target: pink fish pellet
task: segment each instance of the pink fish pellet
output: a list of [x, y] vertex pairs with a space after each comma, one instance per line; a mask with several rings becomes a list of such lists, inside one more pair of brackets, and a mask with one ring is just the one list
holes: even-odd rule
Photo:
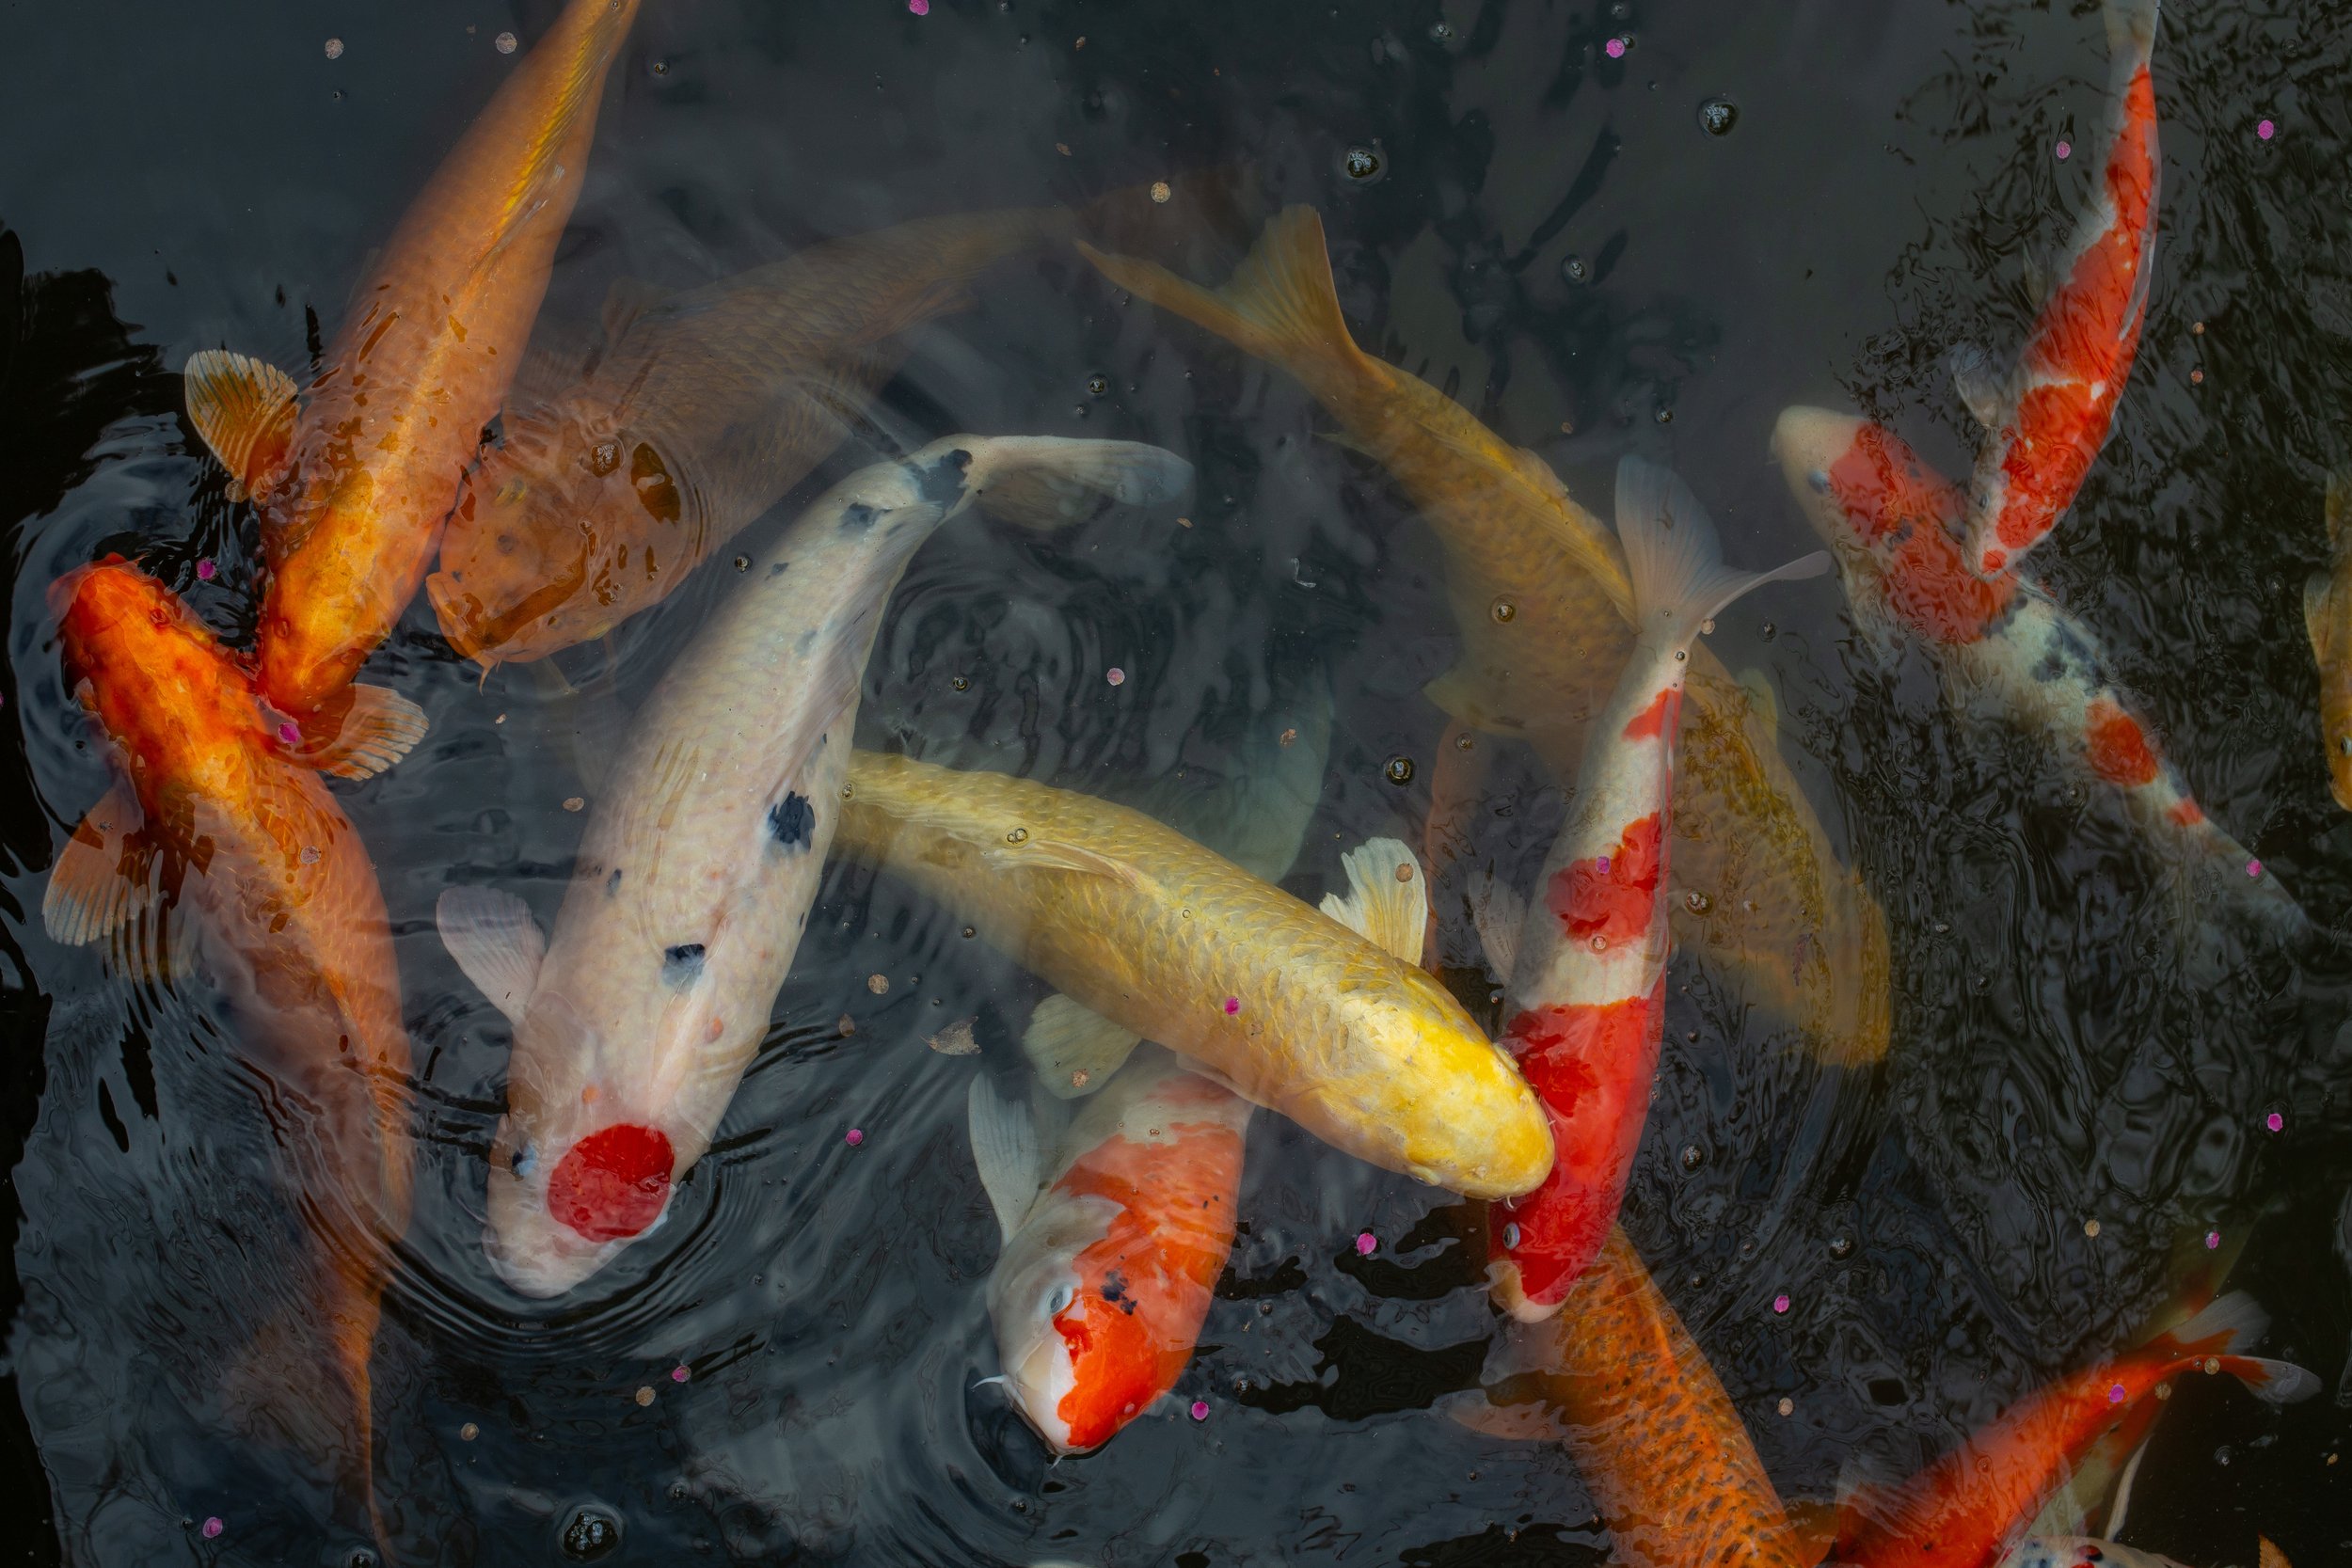
[[1624, 38], [1618, 37], [1608, 40], [1604, 47], [1608, 56], [1613, 59], [1623, 57], [1627, 51], [1628, 43]]
[[1360, 1256], [1369, 1256], [1375, 1251], [1378, 1243], [1374, 1232], [1368, 1230], [1360, 1233], [1356, 1239], [1355, 1245], [1357, 1253]]
[[2055, 144], [2054, 152], [2058, 160], [2064, 161], [2070, 157], [2072, 150], [2071, 143], [2061, 138]]
[[2280, 1132], [2283, 1127], [2283, 1117], [2281, 1113], [2274, 1111], [2268, 1114], [2265, 1119], [2265, 1125], [2267, 1130], [2275, 1133]]
[[1197, 1422], [1205, 1421], [1210, 1414], [1210, 1407], [1206, 1401], [1195, 1401], [1190, 1407], [1190, 1416]]
[[211, 581], [216, 574], [215, 564], [210, 558], [199, 560], [195, 568], [197, 577], [201, 580]]
[[1126, 677], [1122, 669], [1119, 667], [1112, 667], [1107, 670], [1105, 677], [1108, 684], [1114, 687], [1121, 685]]
[[1790, 1309], [1791, 1300], [1788, 1294], [1783, 1293], [1776, 1296], [1772, 1304], [1772, 1309], [1775, 1314], [1785, 1314]]
[[1224, 1000], [1223, 1008], [1226, 1014], [1230, 1016], [1237, 1015], [1241, 1008], [1240, 999], [1235, 996], [1229, 996]]
[[848, 1131], [845, 1136], [845, 1141], [848, 1146], [854, 1148], [861, 1146], [865, 1138], [862, 1130], [853, 1127]]
[[201, 1534], [207, 1540], [215, 1539], [220, 1536], [225, 1528], [224, 1522], [217, 1516], [209, 1516], [202, 1522]]
[[676, 1384], [683, 1384], [689, 1381], [691, 1375], [690, 1368], [682, 1363], [674, 1368], [670, 1375], [673, 1382]]
[[2221, 1240], [2220, 1233], [2217, 1230], [2207, 1232], [2204, 1243], [2208, 1250], [2217, 1250]]
[[919, 17], [928, 15], [930, 11], [930, 0], [908, 0], [908, 10], [913, 14]]
[[1611, 858], [1605, 855], [1597, 858], [1596, 864], [1598, 873], [1605, 876], [1609, 873], [1611, 864]]
[[2249, 859], [2246, 866], [2246, 874], [2251, 879], [2258, 879], [2262, 874], [2262, 864], [2258, 859]]
[[2122, 1402], [2126, 1396], [2126, 1390], [2123, 1385], [2117, 1384], [2110, 1386], [2108, 1393], [2109, 1403], [2119, 1404]]
[[300, 738], [299, 729], [290, 721], [280, 723], [278, 730], [278, 738], [284, 743], [290, 745], [296, 744]]
[[2276, 125], [2270, 119], [2263, 119], [2257, 125], [2256, 132], [2259, 138], [2265, 141], [2272, 139], [2276, 133]]

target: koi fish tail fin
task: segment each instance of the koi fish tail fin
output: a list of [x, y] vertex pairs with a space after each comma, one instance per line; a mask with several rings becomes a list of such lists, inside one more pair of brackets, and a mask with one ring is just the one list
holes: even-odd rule
[[1817, 576], [1828, 571], [1832, 561], [1825, 551], [1816, 551], [1765, 573], [1746, 573], [1725, 566], [1713, 523], [1688, 486], [1672, 470], [1629, 454], [1618, 464], [1615, 516], [1633, 593], [1636, 623], [1645, 637], [1662, 636], [1674, 646], [1687, 649], [1715, 614], [1753, 589], [1767, 582]]
[[2245, 1354], [2242, 1350], [2261, 1338], [2269, 1325], [2268, 1315], [2247, 1292], [2234, 1291], [2221, 1297], [2184, 1323], [2156, 1337], [2147, 1351], [2172, 1370], [2188, 1370], [2209, 1367], [2240, 1379], [2258, 1398], [2274, 1404], [2295, 1403], [2318, 1392], [2319, 1380], [2310, 1371], [2289, 1363]]
[[972, 456], [964, 485], [991, 515], [1031, 530], [1052, 531], [1071, 524], [1105, 500], [1127, 506], [1152, 505], [1176, 499], [1191, 481], [1192, 465], [1176, 454], [1145, 443], [1030, 436], [1026, 437], [958, 437]]
[[1347, 329], [1339, 306], [1319, 214], [1310, 206], [1292, 206], [1269, 221], [1257, 243], [1222, 289], [1208, 291], [1179, 277], [1155, 262], [1105, 253], [1081, 242], [1079, 250], [1114, 283], [1224, 338], [1248, 353], [1280, 366], [1319, 394], [1359, 378], [1377, 364], [1363, 354]]
[[2159, 21], [2160, 0], [2106, 0], [2103, 10], [2110, 55], [2120, 59], [2142, 57], [2152, 50]]

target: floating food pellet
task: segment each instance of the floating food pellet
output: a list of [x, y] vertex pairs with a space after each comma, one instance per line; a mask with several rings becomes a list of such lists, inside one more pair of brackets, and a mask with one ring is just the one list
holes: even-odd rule
[[2193, 385], [2201, 385], [2205, 376], [2201, 367], [2191, 369], [2189, 379]]
[[563, 810], [571, 813], [579, 813], [584, 809], [585, 801], [583, 797], [574, 796], [565, 799], [563, 802]]
[[884, 994], [888, 991], [890, 983], [886, 975], [880, 973], [873, 973], [867, 977], [866, 988], [870, 993], [877, 995]]
[[1412, 862], [1402, 862], [1395, 868], [1395, 879], [1401, 882], [1408, 882], [1414, 879], [1414, 867]]
[[1071, 1082], [1073, 1088], [1084, 1089], [1090, 1080], [1090, 1070], [1084, 1069], [1073, 1069], [1071, 1073]]
[[[225, 1528], [222, 1519], [217, 1516], [210, 1516], [205, 1519], [201, 1527], [201, 1534], [206, 1540], [215, 1539], [221, 1535]], [[340, 53], [340, 40], [332, 40], [332, 52]]]
[[1176, 520], [1179, 527], [1189, 530], [1194, 526], [1192, 520], [1187, 516], [1179, 516]]
[[739, 572], [747, 571], [751, 563], [750, 558], [746, 555], [739, 554], [734, 561], [735, 568]]
[[1597, 858], [1597, 868], [1599, 873], [1605, 876], [1610, 871], [1611, 860], [1609, 856], [1603, 855]]
[[1205, 1421], [1210, 1413], [1210, 1407], [1206, 1401], [1195, 1401], [1190, 1407], [1191, 1418], [1197, 1422]]
[[2276, 133], [2275, 123], [2270, 119], [2264, 119], [2257, 123], [2256, 132], [2259, 138], [2265, 141], [2272, 139]]
[[1778, 1402], [1777, 1408], [1780, 1415], [1784, 1417], [1793, 1416], [1794, 1406], [1793, 1399], [1784, 1396]]
[[674, 1367], [670, 1375], [673, 1382], [676, 1384], [683, 1384], [689, 1381], [691, 1374], [689, 1367], [682, 1363]]
[[1414, 764], [1411, 758], [1400, 754], [1390, 757], [1384, 765], [1384, 775], [1393, 784], [1401, 786], [1410, 783], [1414, 775]]
[[2054, 150], [2056, 157], [2060, 161], [2064, 161], [2070, 157], [2072, 150], [2071, 145], [2067, 140], [2061, 139], [2056, 143]]
[[908, 8], [911, 13], [918, 17], [928, 15], [930, 10], [930, 0], [908, 0]]
[[2246, 865], [2246, 873], [2249, 879], [2258, 879], [2262, 873], [2262, 865], [2258, 859], [2249, 859]]
[[2220, 1368], [2219, 1357], [2208, 1356], [2203, 1363], [2202, 1370], [2209, 1374], [2217, 1374]]
[[1775, 1314], [1786, 1314], [1791, 1306], [1790, 1298], [1787, 1293], [1776, 1295], [1772, 1304], [1772, 1308]]
[[503, 713], [500, 713], [494, 720], [494, 724], [503, 724], [506, 721], [507, 715]]
[[1628, 40], [1623, 37], [1613, 37], [1607, 40], [1604, 50], [1608, 56], [1613, 59], [1623, 57], [1628, 50]]
[[1150, 194], [1154, 203], [1164, 204], [1170, 200], [1172, 194], [1171, 186], [1165, 181], [1152, 182]]
[[2126, 1391], [2124, 1386], [2119, 1383], [2111, 1386], [2108, 1391], [2108, 1397], [2110, 1404], [2121, 1404], [2126, 1396]]
[[973, 1020], [965, 1019], [950, 1024], [937, 1035], [927, 1037], [927, 1043], [934, 1052], [948, 1055], [968, 1055], [977, 1053], [979, 1047], [973, 1027]]
[[1223, 1008], [1228, 1016], [1237, 1015], [1241, 1007], [1240, 999], [1236, 996], [1229, 996], [1224, 1000]]
[[2205, 325], [2201, 320], [2192, 324], [2190, 330], [2191, 336], [2202, 336], [2205, 330]]
[[2154, 1389], [2154, 1396], [2160, 1401], [2167, 1401], [2172, 1396], [2172, 1386], [2169, 1383], [2159, 1383]]
[[[340, 37], [331, 37], [325, 41], [324, 47], [326, 57], [331, 60], [340, 58], [344, 51], [344, 42]], [[215, 1530], [207, 1533], [218, 1533]]]
[[459, 1435], [462, 1441], [469, 1442], [473, 1441], [478, 1437], [480, 1429], [476, 1423], [469, 1421], [463, 1424], [459, 1430]]
[[499, 53], [510, 55], [516, 52], [518, 45], [516, 35], [511, 31], [502, 31], [494, 38], [494, 45]]
[[278, 737], [283, 743], [291, 745], [299, 742], [300, 732], [293, 722], [281, 722], [278, 729]]
[[1355, 1249], [1359, 1256], [1369, 1256], [1376, 1250], [1377, 1244], [1376, 1236], [1371, 1231], [1367, 1230], [1359, 1233], [1355, 1242]]
[[1114, 687], [1123, 684], [1125, 673], [1121, 668], [1114, 666], [1106, 670], [1105, 678], [1108, 684]]
[[2265, 1118], [2265, 1125], [2269, 1132], [2281, 1132], [2283, 1125], [2283, 1117], [2281, 1113], [2272, 1111]]
[[316, 846], [305, 846], [300, 853], [300, 863], [307, 865], [318, 863], [321, 858], [321, 853]]
[[649, 1386], [642, 1386], [634, 1392], [635, 1402], [642, 1407], [648, 1407], [654, 1402], [656, 1396], [654, 1388]]
[[1289, 747], [1296, 742], [1298, 732], [1295, 727], [1283, 730], [1279, 737], [1279, 744], [1284, 747]]
[[2086, 1237], [2096, 1238], [2101, 1232], [2101, 1224], [2096, 1218], [2086, 1220], [2083, 1227]]
[[855, 1033], [855, 1023], [850, 1015], [845, 1012], [837, 1019], [835, 1026], [837, 1035], [844, 1037], [850, 1037]]
[[861, 1129], [850, 1128], [845, 1135], [845, 1143], [852, 1148], [861, 1146], [864, 1140], [864, 1134]]
[[195, 569], [197, 577], [201, 580], [211, 581], [215, 575], [216, 570], [215, 562], [209, 558], [198, 560]]
[[2205, 1236], [2205, 1245], [2208, 1250], [2217, 1250], [2220, 1243], [2220, 1233], [2217, 1230], [2211, 1230]]

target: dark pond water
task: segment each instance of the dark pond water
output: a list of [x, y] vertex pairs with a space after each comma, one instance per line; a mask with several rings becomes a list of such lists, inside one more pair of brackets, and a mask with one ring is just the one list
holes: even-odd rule
[[[2171, 1402], [2139, 1479], [2131, 1539], [2190, 1563], [2251, 1563], [2257, 1528], [2302, 1566], [2352, 1560], [2352, 823], [2328, 797], [2301, 585], [2324, 562], [2323, 476], [2352, 454], [2352, 4], [2174, 6], [2156, 49], [2165, 192], [2145, 340], [2109, 445], [2036, 570], [2092, 630], [2204, 805], [2293, 889], [2315, 927], [2211, 981], [2182, 978], [2148, 861], [2124, 816], [2017, 732], [1955, 726], [1927, 665], [1856, 637], [1835, 577], [1727, 612], [1715, 648], [1774, 688], [1789, 765], [1888, 916], [1896, 1027], [1884, 1066], [1832, 1069], [1678, 964], [1661, 1079], [1623, 1222], [1727, 1387], [1784, 1497], [1825, 1500], [1857, 1451], [1908, 1471], [2039, 1384], [2134, 1338], [2165, 1302], [2175, 1240], [2218, 1227], [2276, 1323], [2265, 1349], [2319, 1373], [2319, 1398], [2276, 1412], [2217, 1378]], [[419, 602], [370, 669], [430, 713], [428, 742], [382, 778], [336, 789], [380, 868], [414, 1045], [419, 1196], [375, 1352], [381, 1490], [407, 1561], [619, 1561], [1603, 1563], [1609, 1537], [1560, 1450], [1470, 1433], [1430, 1408], [1477, 1381], [1494, 1328], [1469, 1208], [1261, 1116], [1249, 1148], [1240, 1239], [1178, 1401], [1094, 1454], [1056, 1465], [998, 1396], [983, 1287], [997, 1243], [964, 1144], [965, 1067], [923, 1043], [954, 1018], [1003, 1055], [1039, 987], [893, 882], [835, 864], [757, 1060], [662, 1232], [551, 1305], [506, 1291], [478, 1244], [509, 1035], [436, 938], [439, 890], [495, 876], [547, 911], [570, 874], [588, 721], [510, 666], [480, 687]], [[688, 288], [831, 238], [938, 213], [1081, 201], [1159, 180], [1237, 191], [1198, 276], [1214, 280], [1278, 204], [1319, 207], [1357, 337], [1544, 457], [1597, 511], [1621, 451], [1668, 458], [1713, 509], [1733, 561], [1775, 562], [1812, 546], [1766, 444], [1785, 404], [1861, 408], [1961, 475], [1975, 437], [1942, 360], [1955, 341], [2016, 342], [2033, 312], [2026, 261], [2059, 250], [2091, 174], [2106, 87], [2104, 35], [2090, 4], [1390, 3], [1226, 5], [648, 0], [620, 59], [547, 313], [589, 319], [615, 276]], [[344, 1562], [355, 1547], [300, 1460], [225, 1433], [206, 1390], [282, 1285], [298, 1237], [224, 1012], [201, 984], [138, 990], [42, 933], [46, 869], [107, 775], [61, 680], [45, 585], [111, 548], [137, 552], [225, 635], [249, 635], [256, 532], [185, 419], [178, 367], [218, 344], [297, 366], [431, 169], [555, 7], [124, 2], [0, 14], [0, 508], [12, 572], [0, 725], [0, 987], [8, 1557], [90, 1564]], [[1317, 896], [1346, 846], [1385, 832], [1418, 844], [1446, 717], [1420, 694], [1456, 646], [1431, 533], [1296, 385], [1057, 255], [996, 268], [971, 310], [920, 328], [871, 433], [1029, 432], [1157, 441], [1198, 465], [1195, 528], [1143, 533], [1113, 515], [1050, 543], [985, 526], [946, 530], [914, 561], [868, 667], [861, 743], [967, 753], [1073, 788], [1164, 778], [1307, 668], [1331, 672], [1337, 709], [1325, 791], [1291, 888]], [[1507, 752], [1493, 776], [1497, 850], [1531, 878], [1562, 808], [1543, 770]], [[625, 712], [727, 585], [723, 569], [627, 627], [615, 643]], [[745, 538], [757, 543], [874, 449], [852, 442]], [[1449, 915], [1440, 941], [1468, 994], [1485, 994], [1466, 922]]]

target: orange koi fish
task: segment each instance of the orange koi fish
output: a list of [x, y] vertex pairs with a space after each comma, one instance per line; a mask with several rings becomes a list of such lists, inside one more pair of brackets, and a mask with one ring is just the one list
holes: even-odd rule
[[1034, 1117], [1030, 1107], [1007, 1100], [984, 1075], [972, 1083], [970, 1115], [975, 1161], [1002, 1228], [1003, 1247], [987, 1291], [1005, 1381], [1025, 1418], [1057, 1453], [1098, 1448], [1170, 1389], [1189, 1361], [1232, 1246], [1250, 1103], [1155, 1048], [1144, 1047], [1090, 1100], [1058, 1140], [1047, 1137], [1058, 1101], [1046, 1098]]
[[[1296, 206], [1276, 216], [1224, 288], [1208, 291], [1146, 261], [1079, 247], [1116, 285], [1212, 331], [1296, 377], [1343, 427], [1343, 440], [1387, 467], [1429, 523], [1445, 552], [1448, 593], [1464, 649], [1458, 664], [1425, 691], [1438, 707], [1474, 729], [1526, 740], [1558, 779], [1574, 778], [1591, 728], [1637, 638], [1630, 587], [1617, 545], [1535, 453], [1513, 447], [1438, 388], [1360, 350], [1342, 316], [1318, 214]], [[1883, 1057], [1892, 1023], [1885, 922], [1867, 890], [1840, 865], [1820, 821], [1780, 755], [1753, 698], [1703, 647], [1694, 651], [1677, 808], [1676, 933], [1687, 946], [1732, 970], [1758, 1002], [1801, 1026], [1819, 1053], [1843, 1063], [1867, 1063]]]
[[1820, 551], [1762, 575], [1730, 571], [1721, 560], [1713, 524], [1687, 486], [1671, 472], [1629, 454], [1617, 467], [1616, 514], [1640, 632], [1614, 695], [1597, 721], [1577, 784], [1571, 818], [1549, 854], [1508, 968], [1504, 1044], [1547, 1108], [1556, 1149], [1555, 1166], [1536, 1191], [1492, 1210], [1500, 1253], [1495, 1293], [1514, 1315], [1532, 1322], [1554, 1313], [1615, 1222], [1645, 1118], [1661, 1037], [1669, 939], [1666, 879], [1676, 746], [1691, 647], [1714, 615], [1763, 582], [1820, 574], [1831, 562]]
[[1510, 1324], [1498, 1364], [1504, 1371], [1480, 1394], [1453, 1406], [1458, 1420], [1494, 1436], [1557, 1436], [1565, 1447], [1611, 1532], [1614, 1560], [1630, 1568], [1811, 1568], [1823, 1555], [1791, 1522], [1740, 1417], [1714, 1370], [1620, 1228], [1611, 1227], [1588, 1268], [1565, 1287], [1564, 1309], [1544, 1321]]
[[2248, 1356], [2236, 1348], [2260, 1337], [2267, 1323], [2261, 1309], [2244, 1293], [2232, 1293], [2134, 1352], [2024, 1397], [1985, 1430], [1891, 1491], [1862, 1490], [1840, 1506], [1836, 1560], [1856, 1568], [1992, 1568], [2089, 1449], [2137, 1404], [2174, 1377], [2189, 1371], [2229, 1372], [2267, 1402], [2284, 1403], [2309, 1397], [2319, 1388], [2313, 1374], [2289, 1364]]
[[[168, 589], [118, 558], [71, 573], [51, 589], [71, 681], [114, 743], [123, 774], [67, 841], [49, 880], [42, 915], [53, 938], [76, 945], [110, 938], [119, 958], [144, 968], [172, 947], [163, 921], [173, 907], [193, 915], [197, 950], [230, 1003], [241, 1037], [283, 1091], [279, 1115], [307, 1106], [316, 1124], [292, 1130], [285, 1140], [316, 1227], [318, 1302], [338, 1363], [329, 1374], [280, 1391], [303, 1420], [293, 1424], [338, 1446], [338, 1467], [373, 1514], [370, 1355], [392, 1246], [409, 1217], [412, 1161], [405, 1086], [410, 1053], [385, 908], [372, 863], [353, 827], [297, 745], [264, 716], [249, 677]], [[389, 764], [381, 752], [352, 767]]]
[[905, 358], [903, 333], [926, 320], [970, 307], [972, 281], [996, 261], [1071, 238], [1073, 218], [1057, 208], [934, 217], [813, 246], [783, 261], [647, 304], [620, 288], [606, 308], [602, 345], [550, 385], [530, 387], [506, 408], [503, 443], [487, 451], [459, 497], [426, 590], [451, 645], [485, 665], [536, 659], [601, 635], [671, 594], [701, 562], [797, 484], [850, 433], [850, 422]]
[[404, 215], [308, 388], [274, 368], [239, 355], [209, 350], [191, 356], [185, 373], [191, 420], [261, 513], [268, 575], [258, 628], [260, 693], [310, 734], [331, 737], [357, 713], [369, 719], [405, 701], [352, 680], [415, 596], [480, 440], [517, 370], [548, 282], [556, 245], [580, 192], [606, 75], [637, 10], [637, 0], [572, 0], [554, 27], [516, 69]]
[[2160, 167], [2151, 59], [2159, 13], [2159, 0], [2106, 0], [2105, 17], [2114, 71], [2107, 150], [2098, 194], [2078, 222], [2066, 266], [2005, 382], [1983, 349], [1966, 345], [1953, 352], [1953, 376], [1964, 402], [1991, 434], [1979, 455], [1969, 500], [1967, 562], [1988, 576], [2011, 568], [2056, 527], [2106, 441], [2136, 355], [2151, 282]]
[[1986, 578], [1969, 571], [1955, 529], [1963, 508], [1959, 493], [1890, 431], [1848, 415], [1800, 407], [1783, 411], [1772, 440], [1791, 493], [1839, 562], [1851, 600], [1862, 619], [1917, 639], [1937, 656], [1955, 697], [1988, 692], [2014, 721], [2042, 732], [2058, 752], [2122, 793], [2137, 819], [2164, 845], [2193, 847], [2233, 887], [2243, 887], [2281, 916], [2295, 912], [2278, 880], [2205, 814], [2109, 680], [2096, 638], [2057, 603], [2012, 571]]

